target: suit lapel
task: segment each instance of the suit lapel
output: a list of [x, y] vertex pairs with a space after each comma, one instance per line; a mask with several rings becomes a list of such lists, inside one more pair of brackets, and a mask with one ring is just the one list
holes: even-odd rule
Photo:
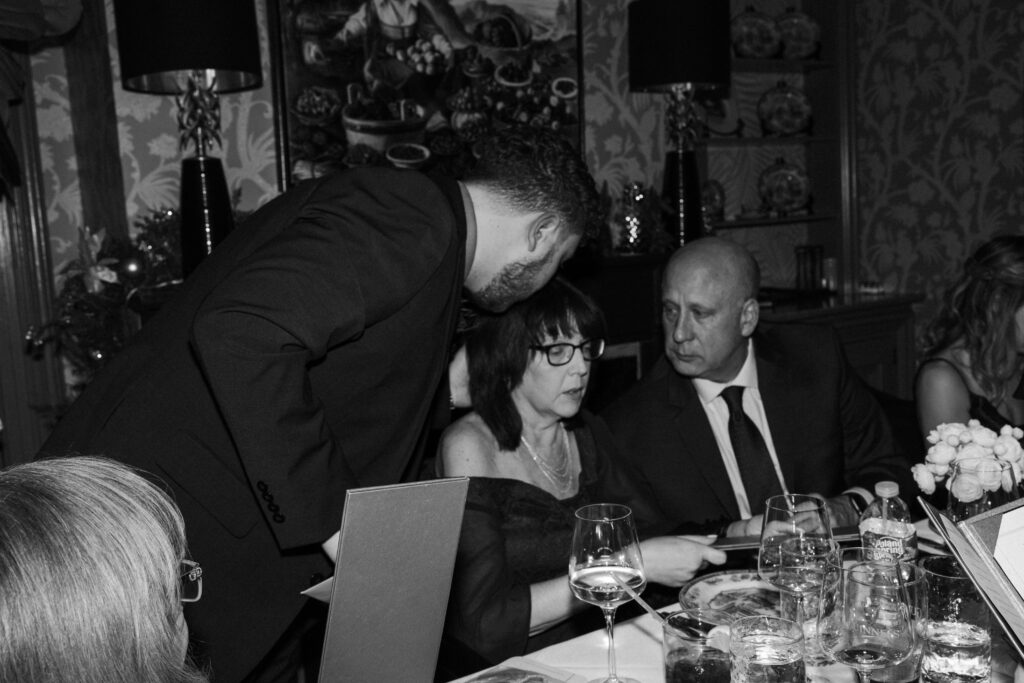
[[770, 340], [758, 335], [753, 342], [757, 361], [758, 383], [774, 446], [787, 490], [792, 491], [797, 478], [797, 469], [803, 436], [800, 424], [801, 417], [806, 411], [806, 407], [801, 407], [801, 390], [791, 370]]
[[678, 375], [674, 370], [669, 372], [669, 403], [675, 411], [672, 427], [676, 432], [682, 447], [678, 457], [681, 464], [693, 466], [693, 472], [683, 472], [683, 476], [700, 476], [708, 488], [714, 495], [724, 512], [723, 516], [729, 519], [738, 519], [739, 509], [716, 441], [706, 414], [691, 381]]

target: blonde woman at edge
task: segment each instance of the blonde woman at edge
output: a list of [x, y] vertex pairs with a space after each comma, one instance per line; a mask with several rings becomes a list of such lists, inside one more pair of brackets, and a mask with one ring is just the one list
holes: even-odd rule
[[63, 683], [197, 683], [208, 680], [187, 660], [188, 634], [180, 602], [199, 598], [202, 571], [187, 558], [183, 521], [177, 506], [165, 493], [124, 465], [101, 458], [87, 456], [44, 460], [0, 470], [0, 681]]

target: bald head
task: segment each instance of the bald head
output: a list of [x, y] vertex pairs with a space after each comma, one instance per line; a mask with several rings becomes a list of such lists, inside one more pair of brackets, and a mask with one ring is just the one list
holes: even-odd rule
[[759, 285], [759, 268], [752, 256], [740, 245], [718, 238], [708, 237], [689, 243], [675, 252], [666, 267], [662, 287], [662, 312], [666, 355], [675, 370], [686, 377], [707, 379], [723, 383], [731, 381], [742, 367], [747, 355], [748, 339], [756, 327], [760, 315], [756, 298]]
[[757, 262], [745, 248], [735, 242], [715, 237], [706, 237], [688, 243], [676, 250], [670, 258], [665, 273], [666, 283], [674, 271], [702, 267], [710, 276], [724, 285], [732, 285], [735, 289], [734, 294], [744, 299], [757, 299], [760, 282], [760, 271]]

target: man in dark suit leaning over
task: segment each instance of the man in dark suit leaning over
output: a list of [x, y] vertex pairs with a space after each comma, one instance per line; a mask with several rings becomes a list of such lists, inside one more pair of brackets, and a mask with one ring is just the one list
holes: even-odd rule
[[710, 236], [690, 243], [675, 252], [665, 268], [662, 296], [665, 354], [646, 377], [602, 412], [619, 444], [619, 455], [666, 518], [682, 530], [736, 536], [760, 533], [765, 498], [780, 492], [818, 494], [826, 498], [833, 526], [856, 524], [860, 510], [873, 498], [874, 483], [885, 479], [900, 482], [902, 492], [911, 490], [910, 463], [897, 453], [886, 418], [870, 392], [846, 361], [836, 334], [829, 328], [800, 325], [759, 325], [759, 271], [756, 261], [742, 246]]
[[562, 136], [525, 128], [503, 132], [483, 142], [479, 162], [463, 180], [376, 167], [351, 169], [300, 184], [250, 216], [192, 273], [182, 289], [97, 376], [56, 427], [41, 454], [98, 453], [148, 470], [169, 488], [184, 514], [191, 555], [204, 568], [205, 590], [202, 600], [184, 608], [193, 642], [218, 681], [292, 681], [299, 666], [302, 638], [317, 627], [300, 592], [332, 572], [346, 488], [394, 483], [417, 478], [436, 394], [447, 409], [450, 345], [456, 328], [463, 291], [485, 309], [500, 310], [538, 290], [601, 222], [599, 194], [581, 156]]

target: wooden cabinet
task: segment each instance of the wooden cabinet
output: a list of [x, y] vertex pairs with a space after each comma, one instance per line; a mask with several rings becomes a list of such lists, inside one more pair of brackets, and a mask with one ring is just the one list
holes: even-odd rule
[[797, 303], [762, 308], [761, 319], [767, 322], [794, 322], [832, 326], [838, 333], [849, 361], [865, 381], [874, 388], [897, 397], [907, 399], [912, 398], [912, 383], [916, 364], [913, 305], [924, 298], [918, 294], [882, 295], [836, 296]]
[[[700, 141], [698, 149], [703, 179], [718, 181], [724, 192], [724, 215], [710, 224], [713, 231], [770, 228], [774, 226], [797, 226], [803, 229], [805, 243], [822, 245], [824, 257], [836, 258], [839, 284], [853, 281], [857, 259], [852, 233], [850, 96], [850, 3], [846, 0], [805, 0], [792, 5], [820, 27], [820, 47], [817, 53], [805, 59], [768, 58], [753, 59], [734, 56], [728, 97], [718, 106], [708, 106], [708, 134]], [[758, 187], [763, 174], [780, 162], [804, 172], [810, 188], [810, 204], [795, 211], [767, 206]], [[779, 119], [792, 122], [798, 109], [787, 110], [787, 102], [806, 102], [810, 109], [810, 125], [798, 130], [766, 131], [758, 111], [759, 103], [782, 99]], [[768, 0], [732, 1], [732, 11], [734, 18], [750, 9], [778, 20], [787, 13], [779, 3]], [[778, 97], [781, 83], [796, 96], [787, 100]]]

